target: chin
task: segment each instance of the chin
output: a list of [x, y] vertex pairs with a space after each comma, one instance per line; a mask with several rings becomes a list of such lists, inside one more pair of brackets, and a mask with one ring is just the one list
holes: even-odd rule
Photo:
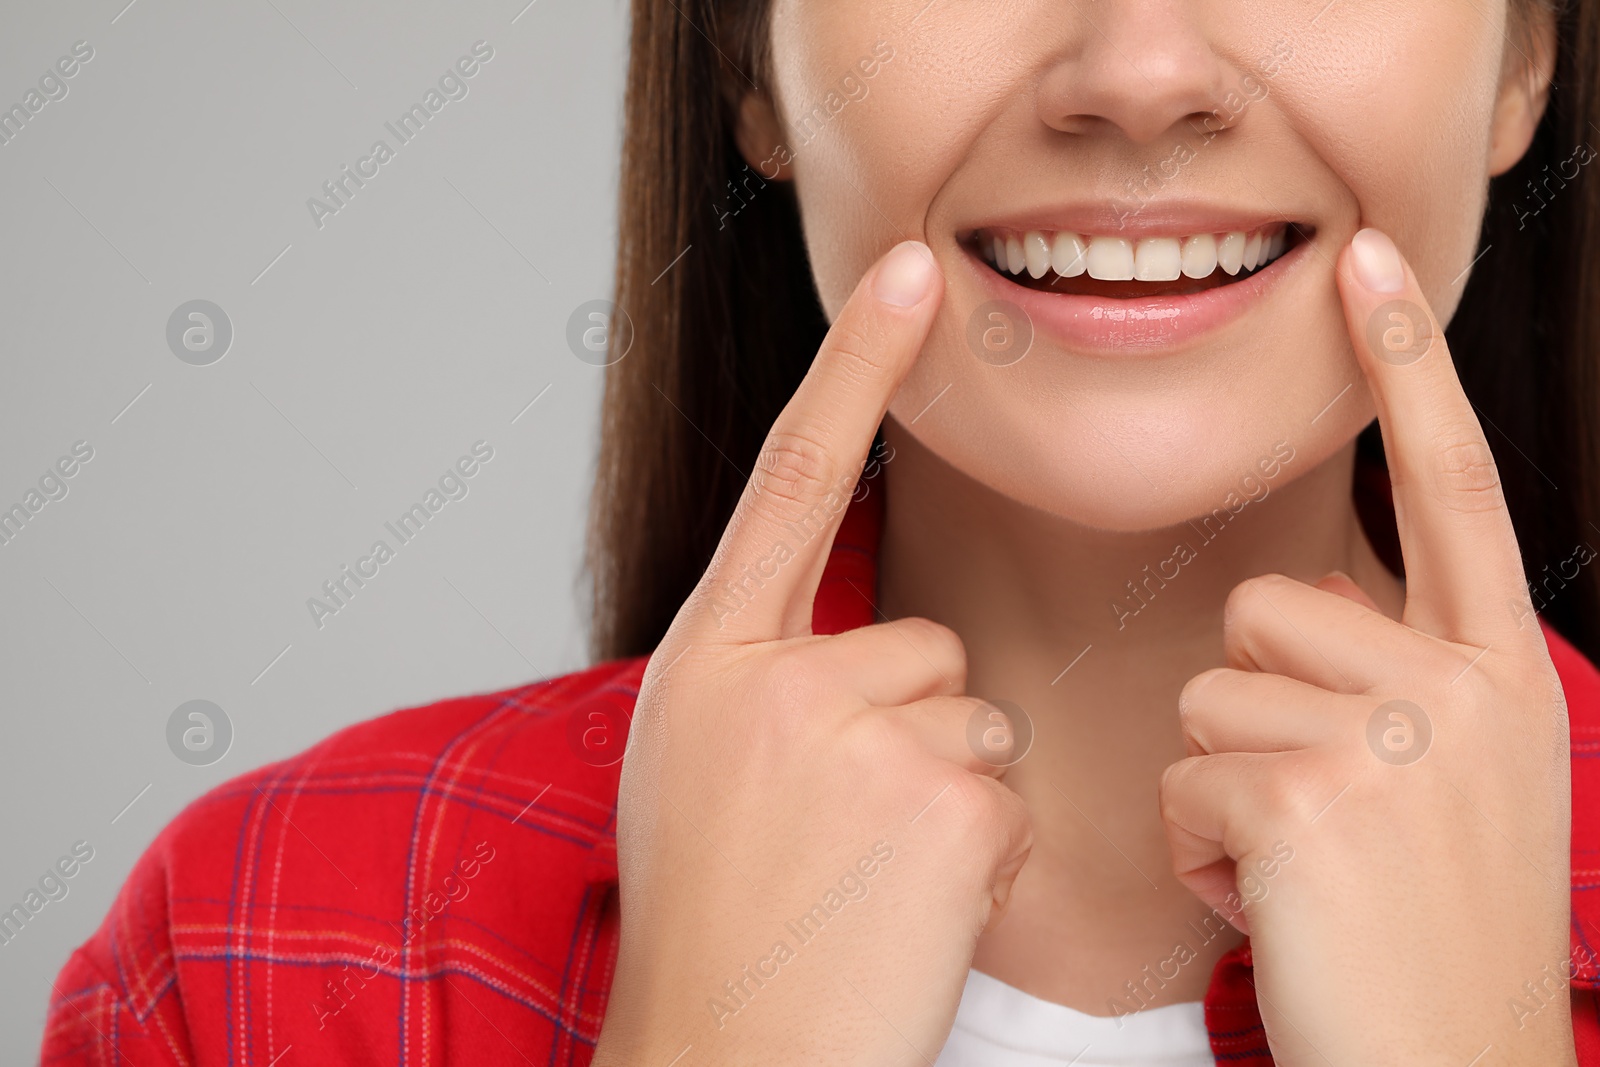
[[1138, 533], [1173, 527], [1276, 493], [1341, 454], [1375, 415], [1374, 403], [1351, 354], [1331, 351], [1320, 363], [1330, 372], [1285, 375], [1281, 361], [1258, 363], [1256, 375], [1221, 373], [1216, 388], [1190, 391], [1182, 381], [1163, 388], [1125, 387], [1117, 390], [1011, 389], [993, 377], [956, 381], [933, 407], [923, 410], [927, 397], [938, 393], [939, 367], [960, 354], [924, 352], [925, 375], [916, 374], [891, 407], [899, 434], [911, 436], [917, 445], [984, 491], [1081, 526], [1117, 533]]

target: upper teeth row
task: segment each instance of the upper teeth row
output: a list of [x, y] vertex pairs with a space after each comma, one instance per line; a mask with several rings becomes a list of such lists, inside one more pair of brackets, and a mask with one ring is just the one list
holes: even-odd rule
[[1267, 264], [1282, 254], [1287, 244], [1287, 226], [1277, 224], [1257, 230], [1175, 237], [1128, 238], [1030, 230], [1023, 233], [984, 231], [978, 237], [979, 250], [1000, 269], [1018, 276], [1025, 271], [1036, 280], [1050, 270], [1065, 278], [1086, 274], [1097, 280], [1173, 281], [1182, 276], [1199, 279], [1211, 275], [1219, 266], [1231, 276]]

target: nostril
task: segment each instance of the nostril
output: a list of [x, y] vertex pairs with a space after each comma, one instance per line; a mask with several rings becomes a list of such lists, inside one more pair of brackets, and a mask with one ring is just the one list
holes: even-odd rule
[[1221, 108], [1213, 108], [1206, 111], [1197, 111], [1186, 117], [1185, 122], [1192, 130], [1203, 138], [1203, 143], [1208, 142], [1218, 134], [1233, 127], [1236, 123], [1225, 116]]

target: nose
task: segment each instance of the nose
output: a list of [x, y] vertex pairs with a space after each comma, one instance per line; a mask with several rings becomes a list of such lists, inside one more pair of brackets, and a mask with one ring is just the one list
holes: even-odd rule
[[[1200, 120], [1218, 110], [1227, 65], [1212, 49], [1193, 10], [1197, 6], [1177, 0], [1113, 0], [1107, 4], [1080, 0], [1073, 5], [1072, 46], [1050, 67], [1038, 86], [1037, 111], [1044, 124], [1066, 133], [1089, 133], [1108, 124], [1136, 144], [1149, 144], [1184, 119]], [[1223, 125], [1211, 117], [1212, 130]]]

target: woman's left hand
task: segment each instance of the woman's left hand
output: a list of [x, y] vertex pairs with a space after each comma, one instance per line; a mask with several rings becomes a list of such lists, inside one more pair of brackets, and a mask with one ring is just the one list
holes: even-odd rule
[[1272, 574], [1234, 588], [1224, 618], [1227, 666], [1199, 674], [1184, 687], [1180, 707], [1191, 756], [1167, 769], [1160, 803], [1179, 879], [1251, 936], [1257, 996], [1272, 1052], [1279, 1065], [1374, 1064], [1574, 1064], [1569, 994], [1570, 763], [1566, 704], [1532, 607], [1493, 457], [1416, 279], [1384, 234], [1364, 229], [1341, 255], [1336, 273], [1355, 349], [1377, 402], [1408, 581], [1402, 622], [1390, 619], [1346, 577], [1334, 574], [1313, 586]]

